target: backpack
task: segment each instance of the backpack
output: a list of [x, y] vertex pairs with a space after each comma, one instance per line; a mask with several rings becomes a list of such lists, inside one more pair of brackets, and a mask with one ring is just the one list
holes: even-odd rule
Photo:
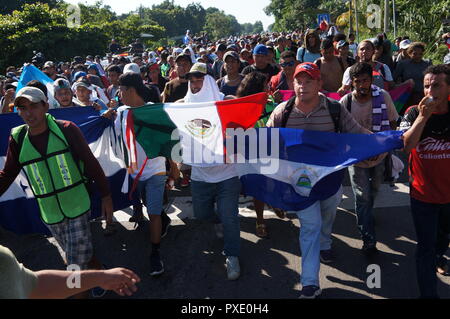
[[[341, 109], [341, 105], [339, 102], [331, 100], [332, 99], [327, 98], [327, 106], [330, 113], [331, 118], [332, 118], [336, 133], [340, 133], [341, 132], [340, 121]], [[293, 96], [293, 97], [289, 99], [282, 113], [281, 124], [280, 128], [281, 127], [285, 128], [288, 121], [290, 115], [295, 105], [295, 102], [296, 96]]]
[[304, 62], [304, 58], [306, 51], [306, 49], [304, 48], [302, 48], [301, 62], [303, 63]]

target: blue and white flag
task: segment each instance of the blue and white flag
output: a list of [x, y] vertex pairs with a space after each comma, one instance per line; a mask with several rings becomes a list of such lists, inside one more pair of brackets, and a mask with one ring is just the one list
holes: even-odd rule
[[[295, 211], [305, 209], [319, 200], [323, 200], [335, 194], [340, 188], [344, 175], [344, 168], [383, 153], [396, 149], [403, 148], [402, 132], [394, 131], [387, 131], [375, 134], [344, 134], [284, 128], [279, 129], [271, 128], [259, 128], [256, 134], [258, 141], [246, 140], [245, 152], [246, 163], [236, 165], [240, 174], [244, 193], [262, 201], [274, 207], [290, 211]], [[251, 155], [251, 145], [257, 145], [258, 150]]]
[[59, 104], [54, 97], [54, 90], [53, 83], [55, 82], [44, 73], [33, 65], [31, 64], [26, 64], [23, 69], [21, 76], [18, 83], [17, 90], [18, 91], [23, 87], [27, 86], [27, 83], [33, 80], [36, 80], [44, 84], [47, 88], [48, 94], [47, 92], [48, 98], [49, 108], [52, 109], [59, 107]]
[[[254, 197], [274, 207], [286, 210], [303, 210], [319, 200], [323, 200], [335, 194], [341, 185], [345, 167], [386, 152], [403, 147], [402, 132], [390, 131], [373, 134], [340, 134], [296, 129], [260, 128], [245, 131], [241, 129], [245, 136], [238, 141], [239, 136], [226, 133], [227, 137], [219, 143], [225, 143], [227, 151], [227, 162], [234, 161], [241, 177], [244, 193]], [[90, 107], [50, 109], [51, 114], [57, 119], [70, 120], [80, 127], [94, 155], [98, 160], [109, 180], [115, 211], [132, 205], [125, 193], [129, 182], [115, 134], [111, 121], [99, 116], [99, 113]], [[7, 192], [0, 197], [0, 226], [20, 234], [33, 233], [49, 233], [41, 220], [38, 207], [24, 175], [21, 174]], [[0, 119], [0, 168], [4, 165], [10, 131], [13, 127], [24, 124], [18, 114], [1, 114]], [[100, 216], [100, 199], [98, 194], [93, 194], [93, 218]], [[230, 146], [230, 140], [237, 141]]]
[[[90, 107], [73, 107], [54, 109], [49, 111], [56, 119], [72, 121], [80, 128], [88, 143], [90, 148], [102, 167], [110, 185], [115, 210], [122, 209], [131, 205], [127, 194], [122, 193], [121, 189], [127, 176], [122, 160], [115, 155], [114, 146], [114, 133], [111, 121], [99, 116], [99, 112]], [[36, 233], [50, 234], [46, 226], [41, 220], [38, 206], [23, 171], [4, 194], [0, 198], [0, 226], [6, 229], [19, 234]], [[10, 131], [14, 127], [24, 124], [21, 118], [16, 113], [0, 114], [0, 168], [3, 169], [5, 161]], [[91, 218], [98, 218], [101, 214], [101, 201], [99, 192], [95, 189], [92, 195], [92, 209]]]

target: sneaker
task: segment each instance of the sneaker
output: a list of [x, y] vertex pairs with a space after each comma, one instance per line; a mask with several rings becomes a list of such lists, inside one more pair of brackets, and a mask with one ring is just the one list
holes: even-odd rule
[[190, 180], [188, 176], [183, 176], [183, 177], [180, 183], [180, 187], [185, 188], [189, 186], [190, 182]]
[[330, 263], [331, 263], [334, 261], [335, 257], [332, 250], [330, 249], [326, 250], [321, 250], [320, 253], [320, 261], [325, 264]]
[[214, 224], [214, 228], [216, 233], [217, 238], [221, 239], [224, 238], [223, 225], [224, 224], [218, 223], [216, 224]]
[[106, 295], [107, 291], [100, 287], [96, 287], [91, 289], [91, 296], [94, 298], [100, 298]]
[[162, 229], [161, 234], [161, 238], [163, 238], [166, 236], [171, 223], [171, 218], [164, 212], [162, 212], [161, 217]]
[[240, 274], [240, 268], [239, 261], [238, 257], [233, 256], [229, 256], [226, 258], [226, 262], [227, 274], [228, 280], [235, 280], [239, 278]]
[[440, 256], [437, 261], [436, 266], [436, 270], [440, 275], [444, 275], [445, 276], [449, 274], [449, 266], [447, 260], [444, 256]]
[[301, 291], [300, 294], [299, 299], [314, 299], [319, 296], [322, 292], [322, 291], [319, 286], [310, 285], [308, 286], [304, 286]]
[[376, 247], [376, 242], [369, 241], [365, 241], [363, 244], [362, 248], [362, 252], [368, 255], [374, 254], [378, 252], [378, 250]]
[[150, 257], [150, 275], [153, 276], [161, 275], [164, 271], [164, 266], [162, 260], [161, 262], [160, 254], [152, 254]]

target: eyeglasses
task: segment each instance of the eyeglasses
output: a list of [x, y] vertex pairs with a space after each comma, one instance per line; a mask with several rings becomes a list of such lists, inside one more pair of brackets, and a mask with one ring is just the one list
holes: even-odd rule
[[285, 62], [280, 64], [282, 68], [283, 67], [289, 67], [294, 66], [295, 62], [296, 61], [292, 61], [290, 62]]

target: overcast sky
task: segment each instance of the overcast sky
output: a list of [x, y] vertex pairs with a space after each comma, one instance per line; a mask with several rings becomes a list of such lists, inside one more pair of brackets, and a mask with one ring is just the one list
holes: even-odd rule
[[[263, 9], [270, 4], [270, 0], [254, 0], [250, 1], [246, 0], [174, 0], [175, 4], [185, 7], [189, 4], [194, 2], [199, 3], [205, 8], [211, 7], [215, 7], [223, 11], [227, 14], [234, 15], [240, 23], [253, 23], [259, 20], [263, 23], [265, 30], [270, 24], [274, 23], [274, 16], [269, 17], [264, 13]], [[110, 6], [117, 14], [127, 13], [134, 10], [140, 6], [141, 4], [146, 7], [151, 7], [152, 5], [161, 3], [164, 0], [104, 0], [103, 3]], [[80, 3], [94, 4], [97, 0], [65, 0], [66, 2], [75, 4]]]

